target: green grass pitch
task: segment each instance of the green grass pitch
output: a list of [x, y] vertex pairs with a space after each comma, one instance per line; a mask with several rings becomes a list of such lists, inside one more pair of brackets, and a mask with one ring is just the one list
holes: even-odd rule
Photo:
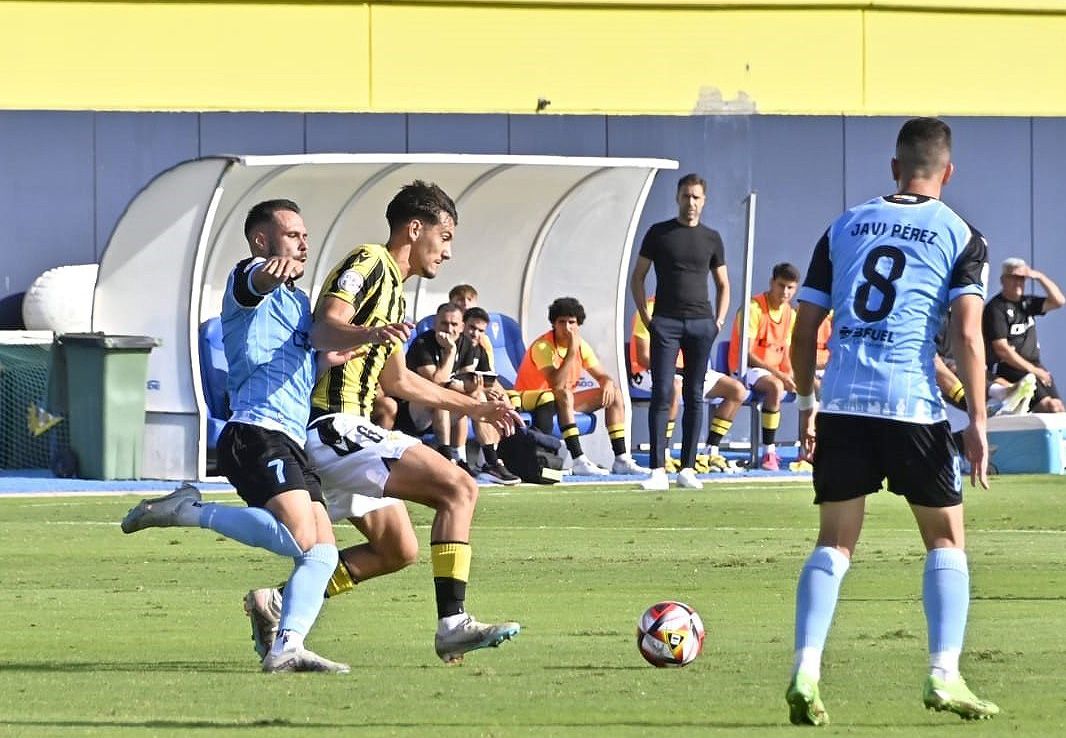
[[[361, 585], [354, 592], [328, 602], [308, 644], [324, 655], [353, 664], [351, 675], [261, 675], [240, 603], [247, 588], [275, 583], [287, 573], [287, 562], [196, 529], [151, 530], [124, 537], [116, 524], [137, 497], [0, 498], [0, 736], [497, 736], [788, 736], [803, 730], [789, 725], [783, 695], [791, 662], [795, 576], [812, 545], [816, 520], [809, 484], [710, 484], [701, 492], [644, 493], [619, 487], [484, 489], [477, 514], [468, 608], [482, 619], [518, 619], [524, 632], [502, 648], [471, 653], [462, 667], [444, 667], [433, 654], [434, 612], [425, 509], [411, 507], [424, 546], [420, 563], [403, 572]], [[905, 502], [885, 493], [872, 497], [858, 554], [845, 582], [826, 656], [821, 689], [833, 722], [826, 736], [1065, 736], [1066, 482], [1060, 477], [996, 478], [990, 492], [968, 490], [967, 517], [973, 598], [963, 670], [974, 690], [1004, 709], [997, 720], [973, 724], [922, 709], [920, 694], [927, 659], [920, 596], [924, 553]], [[634, 629], [642, 609], [660, 599], [679, 599], [697, 608], [708, 627], [704, 653], [685, 670], [653, 669], [636, 653]], [[355, 529], [340, 527], [340, 544], [361, 540]]]

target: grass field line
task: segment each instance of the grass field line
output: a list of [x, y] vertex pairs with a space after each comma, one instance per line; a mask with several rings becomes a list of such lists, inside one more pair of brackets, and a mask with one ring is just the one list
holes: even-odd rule
[[[559, 486], [522, 485], [518, 487], [501, 488], [494, 485], [480, 488], [479, 495], [483, 497], [499, 497], [545, 495], [617, 495], [620, 491], [639, 492], [641, 496], [649, 496], [667, 494], [713, 494], [715, 485], [722, 481], [731, 485], [730, 492], [737, 491], [755, 492], [780, 491], [780, 480], [774, 480], [774, 484], [760, 483], [738, 479], [717, 479], [707, 482], [703, 492], [689, 491], [673, 488], [667, 492], [650, 493], [635, 489], [619, 490], [618, 486], [635, 485], [635, 482], [621, 482], [604, 489], [609, 483], [576, 483]], [[99, 504], [110, 504], [111, 498], [122, 496], [138, 498], [160, 496], [166, 491], [52, 491], [28, 492], [0, 492], [0, 499], [22, 499], [47, 500], [29, 503], [26, 507], [45, 507]], [[238, 504], [233, 490], [211, 490], [202, 492], [205, 499], [218, 498]], [[801, 482], [811, 480], [802, 478], [794, 481]], [[736, 489], [733, 485], [742, 485], [742, 489]]]
[[[816, 530], [816, 526], [783, 527], [761, 526], [621, 526], [595, 525], [589, 526], [567, 525], [563, 526], [547, 525], [535, 525], [531, 526], [478, 524], [475, 528], [480, 531], [546, 531], [555, 530], [585, 532], [605, 531], [614, 532], [660, 532], [669, 533], [692, 532], [738, 532], [783, 533], [806, 529], [811, 531]], [[1021, 535], [1035, 534], [1042, 535], [1066, 535], [1066, 530], [1054, 529], [1021, 529], [969, 528], [969, 533]], [[118, 526], [120, 521], [75, 521], [51, 520], [42, 522], [46, 525], [69, 526]], [[907, 534], [915, 532], [913, 527], [905, 528], [876, 528], [880, 532]], [[338, 530], [349, 530], [351, 525], [345, 523], [335, 523], [334, 528]], [[428, 530], [431, 526], [427, 524], [414, 524], [413, 528]]]

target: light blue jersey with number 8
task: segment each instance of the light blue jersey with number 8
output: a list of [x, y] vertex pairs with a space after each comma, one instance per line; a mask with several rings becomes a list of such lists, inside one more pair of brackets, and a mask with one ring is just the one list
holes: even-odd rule
[[983, 236], [939, 200], [918, 195], [900, 194], [876, 198], [846, 211], [828, 229], [817, 244], [798, 300], [833, 310], [833, 330], [829, 343], [830, 357], [821, 386], [821, 411], [928, 423], [946, 419], [945, 408], [934, 379], [935, 336], [950, 302], [967, 293], [984, 298], [987, 275], [987, 244]]

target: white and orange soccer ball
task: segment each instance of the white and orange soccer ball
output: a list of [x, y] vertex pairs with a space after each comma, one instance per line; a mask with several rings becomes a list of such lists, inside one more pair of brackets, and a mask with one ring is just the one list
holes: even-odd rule
[[637, 646], [643, 658], [655, 667], [682, 667], [692, 662], [701, 652], [705, 636], [705, 629], [701, 618], [695, 610], [684, 603], [673, 601], [664, 601], [651, 606], [642, 615], [637, 627]]

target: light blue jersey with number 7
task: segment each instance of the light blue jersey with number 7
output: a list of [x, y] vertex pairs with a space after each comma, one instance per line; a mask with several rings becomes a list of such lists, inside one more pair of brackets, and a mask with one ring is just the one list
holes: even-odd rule
[[846, 211], [829, 227], [816, 246], [799, 299], [833, 311], [833, 331], [829, 342], [830, 358], [821, 385], [821, 411], [892, 419], [926, 424], [945, 420], [946, 412], [934, 375], [935, 336], [950, 302], [963, 295], [984, 296], [987, 277], [987, 244], [983, 236], [946, 205], [934, 198], [908, 194], [879, 197]]

